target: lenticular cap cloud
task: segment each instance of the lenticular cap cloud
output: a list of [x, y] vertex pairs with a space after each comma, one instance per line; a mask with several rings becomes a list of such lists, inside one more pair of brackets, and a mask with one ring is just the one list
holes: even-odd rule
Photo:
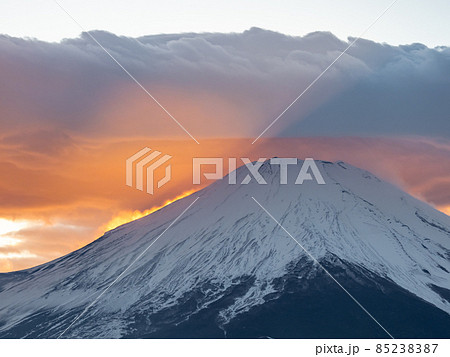
[[[219, 33], [158, 35], [135, 38], [123, 37], [102, 31], [95, 31], [91, 34], [170, 111], [196, 136], [240, 136], [255, 137], [347, 47], [348, 43], [327, 32], [315, 32], [302, 37], [295, 37], [256, 28], [240, 33], [223, 34]], [[54, 43], [0, 36], [0, 113], [0, 123], [11, 131], [39, 129], [48, 126], [72, 133], [91, 136], [143, 135], [180, 137], [186, 135], [151, 101], [87, 34], [83, 33], [79, 38]], [[420, 135], [450, 138], [450, 48], [444, 47], [431, 49], [419, 44], [392, 46], [361, 39], [269, 130], [267, 136], [335, 136]]]

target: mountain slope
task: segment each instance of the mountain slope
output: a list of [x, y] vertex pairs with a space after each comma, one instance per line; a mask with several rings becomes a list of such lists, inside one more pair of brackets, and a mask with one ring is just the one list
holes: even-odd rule
[[[260, 186], [253, 180], [247, 185], [229, 185], [226, 180], [216, 182], [205, 189], [141, 219], [116, 228], [89, 245], [64, 257], [32, 269], [0, 275], [0, 337], [58, 337], [88, 305], [92, 302], [151, 244], [147, 252], [65, 333], [64, 337], [254, 337], [270, 335], [276, 337], [386, 337], [385, 333], [360, 309], [254, 201], [253, 196], [322, 264], [365, 305], [388, 331], [404, 337], [446, 337], [450, 320], [450, 304], [448, 297], [450, 282], [450, 218], [367, 172], [343, 163], [317, 162], [326, 184], [321, 186], [310, 180], [301, 185], [294, 184], [300, 165], [288, 168], [288, 185], [280, 185], [279, 167], [266, 162], [259, 170], [269, 184]], [[163, 232], [196, 197], [200, 197], [185, 214], [158, 239]], [[249, 173], [244, 166], [237, 170], [238, 183]]]

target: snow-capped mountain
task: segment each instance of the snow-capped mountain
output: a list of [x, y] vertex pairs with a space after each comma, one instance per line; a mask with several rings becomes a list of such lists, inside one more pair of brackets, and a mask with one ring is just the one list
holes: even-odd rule
[[[288, 185], [280, 184], [280, 168], [266, 161], [259, 171], [268, 183], [260, 186], [253, 180], [246, 184], [239, 184], [249, 171], [245, 166], [237, 170], [237, 185], [230, 185], [226, 179], [217, 181], [208, 187], [143, 218], [116, 228], [89, 245], [52, 262], [24, 271], [0, 274], [0, 337], [56, 338], [61, 335], [68, 338], [177, 337], [389, 337], [257, 203], [262, 206], [369, 311], [380, 324], [395, 337], [450, 337], [450, 218], [392, 185], [380, 180], [370, 173], [341, 162], [316, 161], [326, 184], [320, 186], [314, 181], [306, 181], [301, 185], [294, 184], [302, 162], [298, 164], [288, 167]], [[75, 319], [95, 300], [93, 305], [74, 323]], [[192, 203], [182, 217], [178, 216]]]

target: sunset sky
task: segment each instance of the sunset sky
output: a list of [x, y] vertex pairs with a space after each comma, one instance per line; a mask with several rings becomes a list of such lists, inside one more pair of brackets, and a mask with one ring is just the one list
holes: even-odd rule
[[[286, 1], [286, 7], [268, 21], [268, 13], [274, 9], [265, 1], [253, 16], [245, 12], [230, 21], [220, 20], [217, 11], [205, 6], [204, 22], [196, 22], [192, 11], [186, 13], [182, 21], [162, 21], [172, 15], [177, 19], [183, 11], [172, 12], [174, 3], [161, 4], [159, 21], [114, 17], [120, 2], [85, 2], [61, 1], [92, 33], [95, 38], [166, 107], [201, 144], [196, 143], [85, 33], [80, 30], [52, 1], [36, 1], [29, 5], [47, 20], [21, 13], [17, 2], [6, 0], [0, 4], [0, 147], [0, 272], [22, 269], [51, 260], [87, 244], [118, 224], [134, 219], [175, 198], [201, 188], [192, 185], [192, 157], [248, 157], [255, 160], [261, 157], [285, 156], [347, 162], [370, 171], [450, 215], [450, 49], [449, 24], [445, 12], [450, 13], [449, 1], [436, 1], [432, 9], [423, 1], [399, 2], [374, 29], [358, 42], [256, 143], [251, 143], [348, 45], [347, 36], [357, 36], [390, 2], [377, 2], [376, 9], [364, 8], [351, 1], [339, 8], [333, 21], [330, 14], [318, 14], [311, 2]], [[152, 196], [125, 185], [125, 160], [146, 146], [172, 156], [172, 180]], [[127, 15], [134, 16], [139, 8], [151, 10], [137, 0]], [[290, 15], [297, 10], [310, 14], [304, 22]], [[429, 25], [412, 26], [411, 20], [427, 17]], [[82, 10], [77, 3], [91, 4], [96, 11]], [[223, 11], [231, 11], [233, 6], [222, 3]], [[103, 8], [106, 16], [93, 16]], [[188, 31], [213, 33], [175, 34]], [[311, 32], [316, 30], [329, 30], [333, 32]]]

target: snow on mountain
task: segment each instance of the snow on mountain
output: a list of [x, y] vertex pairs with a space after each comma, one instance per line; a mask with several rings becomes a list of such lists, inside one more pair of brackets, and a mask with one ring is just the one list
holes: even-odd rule
[[[314, 181], [306, 181], [301, 185], [294, 184], [302, 162], [288, 168], [288, 185], [280, 184], [279, 167], [266, 161], [260, 170], [268, 185], [259, 185], [253, 180], [247, 185], [239, 184], [248, 172], [244, 166], [237, 170], [237, 185], [229, 185], [226, 179], [217, 181], [208, 187], [143, 218], [116, 228], [89, 245], [61, 258], [31, 269], [0, 275], [0, 336], [14, 330], [17, 337], [56, 337], [153, 242], [148, 251], [65, 333], [64, 337], [120, 337], [126, 335], [134, 315], [141, 313], [156, 317], [180, 304], [193, 290], [202, 292], [190, 308], [190, 315], [219, 301], [230, 289], [239, 285], [245, 277], [251, 277], [248, 289], [219, 309], [220, 324], [225, 325], [241, 314], [265, 302], [267, 296], [277, 291], [273, 281], [286, 275], [289, 266], [310, 257], [253, 201], [252, 196], [264, 207], [320, 262], [332, 261], [333, 257], [392, 282], [450, 315], [450, 304], [437, 289], [450, 289], [450, 218], [388, 183], [381, 181], [370, 173], [343, 163], [316, 161], [326, 184], [320, 186]], [[154, 241], [197, 196], [197, 201], [158, 240]], [[189, 317], [177, 316], [178, 320]]]

